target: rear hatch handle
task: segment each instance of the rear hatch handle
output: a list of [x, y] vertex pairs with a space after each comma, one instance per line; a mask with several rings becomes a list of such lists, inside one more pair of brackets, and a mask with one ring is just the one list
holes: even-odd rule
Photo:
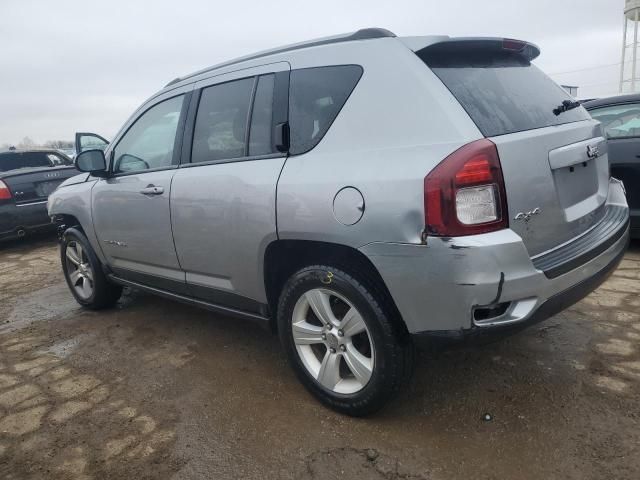
[[584, 163], [597, 158], [607, 153], [606, 140], [602, 137], [596, 137], [584, 141], [558, 148], [550, 152], [549, 157], [549, 163], [552, 170], [555, 170], [573, 166]]

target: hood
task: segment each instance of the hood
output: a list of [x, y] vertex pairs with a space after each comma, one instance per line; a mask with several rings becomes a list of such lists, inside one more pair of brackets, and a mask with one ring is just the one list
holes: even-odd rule
[[89, 179], [90, 175], [89, 173], [81, 173], [81, 174], [71, 177], [62, 182], [58, 187], [59, 188], [65, 187], [65, 186], [77, 184], [86, 182]]

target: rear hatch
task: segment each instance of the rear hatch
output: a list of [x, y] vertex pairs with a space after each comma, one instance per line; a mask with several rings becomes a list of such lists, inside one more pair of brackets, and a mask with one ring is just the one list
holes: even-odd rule
[[497, 145], [505, 182], [510, 228], [521, 236], [532, 257], [569, 241], [587, 231], [603, 218], [609, 183], [609, 170], [606, 146], [600, 127], [581, 106], [575, 106], [573, 98], [530, 62], [540, 53], [536, 46], [523, 42], [500, 39], [447, 39], [416, 52], [451, 92], [485, 136]]
[[0, 179], [9, 188], [14, 202], [19, 205], [46, 201], [48, 197], [62, 181], [78, 173], [74, 167], [68, 165], [69, 159], [53, 152], [8, 152], [0, 155]]

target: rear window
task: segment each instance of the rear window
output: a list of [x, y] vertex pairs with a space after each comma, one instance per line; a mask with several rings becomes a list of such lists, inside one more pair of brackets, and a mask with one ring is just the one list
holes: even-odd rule
[[457, 51], [449, 52], [445, 49], [426, 49], [417, 53], [452, 93], [485, 136], [489, 137], [584, 120], [591, 118], [582, 106], [565, 112], [557, 116], [552, 111], [565, 100], [574, 100], [565, 91], [540, 70], [523, 57], [507, 52], [484, 52], [476, 50], [472, 52]]
[[49, 156], [53, 156], [61, 162], [62, 162], [62, 158], [46, 152], [16, 152], [14, 153], [8, 153], [0, 154], [0, 171], [4, 172], [17, 169], [41, 167], [51, 167], [53, 164]]
[[304, 153], [315, 147], [326, 133], [358, 82], [363, 72], [362, 67], [355, 65], [342, 65], [293, 70], [290, 76], [290, 87], [289, 116], [291, 137], [290, 154], [296, 154]]

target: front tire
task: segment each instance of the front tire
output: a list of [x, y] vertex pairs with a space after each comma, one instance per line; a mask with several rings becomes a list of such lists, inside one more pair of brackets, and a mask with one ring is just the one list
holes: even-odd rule
[[61, 243], [61, 260], [63, 272], [68, 286], [77, 302], [85, 308], [96, 310], [108, 308], [114, 305], [120, 297], [122, 292], [122, 287], [109, 282], [103, 270], [100, 262], [84, 234], [79, 229], [71, 228], [64, 232]]
[[396, 395], [400, 388], [409, 379], [413, 364], [413, 349], [411, 343], [399, 335], [383, 305], [385, 299], [373, 288], [369, 288], [354, 276], [330, 266], [317, 265], [304, 268], [290, 277], [283, 290], [278, 307], [278, 324], [280, 338], [295, 373], [304, 386], [323, 403], [336, 411], [353, 416], [364, 416], [379, 410]]

